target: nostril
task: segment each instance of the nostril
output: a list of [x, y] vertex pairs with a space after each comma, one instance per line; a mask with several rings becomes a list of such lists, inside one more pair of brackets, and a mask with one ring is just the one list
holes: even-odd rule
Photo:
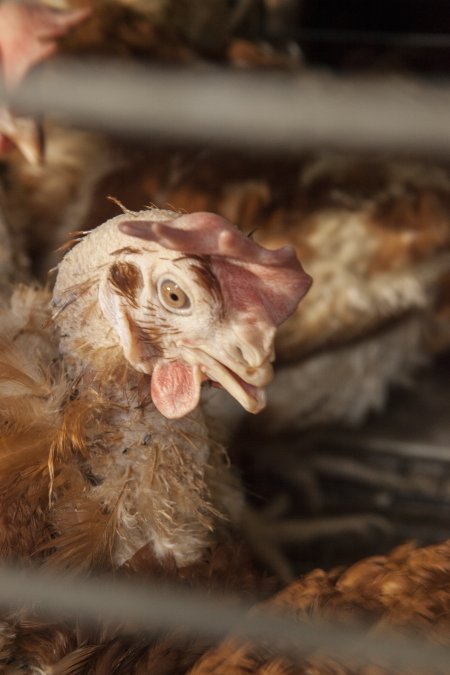
[[260, 350], [250, 345], [243, 345], [242, 347], [236, 346], [235, 350], [236, 358], [244, 365], [248, 367], [252, 370], [260, 366], [264, 359], [262, 354]]
[[236, 348], [236, 355], [239, 360], [246, 362], [246, 359], [243, 351], [238, 345]]
[[236, 345], [235, 351], [236, 357], [242, 364], [251, 368], [255, 368], [258, 364], [259, 359], [258, 355], [254, 349], [249, 346], [245, 346], [241, 347]]
[[269, 360], [273, 350], [273, 335], [269, 328], [267, 333], [260, 330], [256, 331], [246, 330], [244, 334], [235, 335], [231, 343], [229, 343], [227, 351], [230, 357], [245, 366], [253, 369], [261, 367], [265, 362]]

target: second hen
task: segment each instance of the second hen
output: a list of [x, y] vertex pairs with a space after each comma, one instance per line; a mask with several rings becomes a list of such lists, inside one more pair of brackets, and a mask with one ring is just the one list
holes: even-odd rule
[[[347, 622], [351, 629], [357, 621], [371, 633], [388, 637], [392, 631], [417, 636], [437, 645], [449, 645], [450, 611], [450, 541], [425, 548], [417, 548], [409, 544], [400, 547], [388, 555], [364, 559], [347, 569], [338, 568], [330, 572], [315, 570], [290, 585], [267, 602], [252, 611], [257, 615], [271, 610], [299, 620], [299, 643], [301, 639], [301, 626], [314, 619]], [[412, 673], [411, 666], [406, 669], [388, 665], [389, 657], [382, 653], [365, 658], [359, 654], [356, 646], [350, 659], [326, 656], [326, 649], [304, 650], [303, 657], [293, 658], [286, 655], [289, 644], [279, 645], [274, 641], [260, 645], [230, 637], [199, 660], [190, 672], [193, 675], [209, 675], [227, 673], [235, 675], [253, 674], [290, 675], [360, 675]], [[445, 672], [434, 668], [431, 672]]]

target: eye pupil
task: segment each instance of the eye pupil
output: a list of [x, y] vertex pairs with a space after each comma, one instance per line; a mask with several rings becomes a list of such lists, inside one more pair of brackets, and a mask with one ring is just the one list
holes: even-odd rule
[[177, 310], [185, 310], [190, 308], [191, 304], [190, 300], [186, 293], [180, 288], [176, 282], [170, 279], [164, 279], [159, 282], [157, 287], [160, 300], [164, 307], [172, 311]]

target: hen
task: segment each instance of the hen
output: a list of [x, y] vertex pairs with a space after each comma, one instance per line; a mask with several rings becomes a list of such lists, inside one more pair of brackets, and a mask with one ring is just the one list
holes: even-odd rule
[[[316, 619], [338, 620], [351, 628], [355, 621], [363, 622], [369, 632], [388, 637], [394, 631], [418, 634], [434, 644], [449, 645], [450, 611], [450, 541], [439, 545], [416, 549], [410, 544], [399, 547], [387, 556], [379, 556], [363, 560], [347, 569], [339, 568], [327, 573], [322, 570], [315, 570], [287, 587], [267, 602], [253, 609], [253, 615], [263, 614], [265, 610], [274, 610], [300, 620], [299, 635], [301, 641], [301, 624]], [[204, 655], [189, 673], [193, 675], [227, 674], [240, 675], [253, 673], [279, 675], [368, 675], [386, 673], [411, 673], [411, 663], [408, 669], [389, 667], [389, 656], [382, 652], [369, 659], [361, 658], [356, 648], [350, 659], [331, 658], [320, 650], [305, 652], [302, 658], [293, 659], [285, 655], [289, 644], [265, 643], [263, 647], [231, 637]], [[430, 672], [445, 672], [437, 669], [430, 667]], [[413, 672], [424, 672], [420, 667]]]
[[[63, 566], [76, 570], [138, 568], [142, 574], [159, 567], [179, 570], [206, 563], [213, 542], [226, 541], [230, 523], [239, 523], [243, 497], [227, 466], [223, 448], [214, 441], [197, 406], [203, 381], [223, 387], [249, 411], [255, 413], [265, 405], [264, 389], [272, 375], [274, 328], [292, 312], [311, 284], [290, 247], [268, 252], [220, 217], [206, 212], [180, 216], [168, 211], [125, 212], [90, 232], [66, 254], [59, 267], [51, 303], [47, 290], [22, 286], [15, 287], [9, 306], [1, 310], [0, 412], [3, 431], [0, 440], [0, 499], [2, 519], [0, 546], [3, 558]], [[4, 633], [0, 661], [9, 666], [46, 669], [76, 648], [93, 648], [92, 643], [72, 632], [62, 642], [43, 626], [36, 628], [42, 640], [33, 640], [30, 621], [16, 617], [12, 628]]]

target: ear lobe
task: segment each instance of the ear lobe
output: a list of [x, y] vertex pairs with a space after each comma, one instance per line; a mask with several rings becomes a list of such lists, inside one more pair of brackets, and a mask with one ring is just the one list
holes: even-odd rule
[[115, 331], [119, 338], [125, 355], [128, 361], [132, 362], [133, 342], [132, 332], [129, 318], [123, 303], [123, 299], [115, 292], [107, 278], [105, 278], [100, 282], [99, 291], [99, 304], [104, 316]]
[[127, 360], [136, 370], [147, 373], [149, 369], [149, 361], [159, 353], [157, 345], [152, 345], [148, 335], [144, 334], [139, 324], [135, 322], [129, 313], [129, 308], [123, 296], [118, 294], [108, 278], [104, 278], [100, 283], [99, 290], [99, 304], [104, 316], [116, 333], [119, 339], [124, 355]]

